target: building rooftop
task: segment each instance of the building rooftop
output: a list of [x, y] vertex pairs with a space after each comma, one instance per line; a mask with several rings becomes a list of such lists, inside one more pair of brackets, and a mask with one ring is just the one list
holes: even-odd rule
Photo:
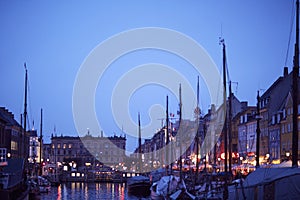
[[[283, 104], [286, 100], [288, 96], [289, 93], [292, 93], [292, 72], [288, 74], [287, 69], [285, 66], [284, 71], [284, 75], [279, 77], [261, 96], [261, 108], [267, 108], [269, 116], [271, 116], [275, 114], [281, 109]], [[300, 87], [298, 87], [298, 93], [300, 93]], [[300, 79], [298, 79], [298, 86], [300, 83]], [[300, 102], [300, 98], [299, 97], [298, 102], [299, 103]]]
[[17, 126], [21, 127], [21, 126], [14, 118], [14, 117], [13, 113], [9, 111], [9, 110], [4, 107], [0, 107], [0, 118], [7, 123], [8, 126]]

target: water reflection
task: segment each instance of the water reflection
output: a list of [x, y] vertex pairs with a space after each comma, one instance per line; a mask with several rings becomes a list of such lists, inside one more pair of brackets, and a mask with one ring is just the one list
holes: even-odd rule
[[124, 183], [87, 183], [73, 182], [69, 182], [71, 183], [66, 183], [62, 184], [58, 187], [52, 187], [50, 192], [47, 194], [41, 194], [41, 199], [43, 200], [47, 200], [76, 199], [82, 199], [86, 200], [90, 199], [94, 200], [113, 199], [127, 200], [128, 199], [140, 199], [133, 196], [129, 196], [127, 195], [127, 191], [126, 184]]

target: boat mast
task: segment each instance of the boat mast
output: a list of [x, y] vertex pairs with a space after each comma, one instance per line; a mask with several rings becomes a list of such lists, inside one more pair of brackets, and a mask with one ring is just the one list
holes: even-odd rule
[[256, 168], [259, 168], [259, 164], [260, 148], [260, 118], [261, 120], [260, 115], [260, 100], [259, 89], [257, 92], [257, 112], [256, 117], [257, 123], [256, 134], [257, 132], [256, 145]]
[[40, 129], [40, 155], [39, 159], [40, 167], [40, 175], [42, 175], [42, 165], [43, 167], [42, 162], [42, 150], [43, 142], [42, 137], [43, 139], [42, 130], [43, 115], [43, 110], [41, 107], [41, 114]]
[[228, 199], [228, 187], [227, 183], [228, 173], [228, 168], [227, 164], [228, 160], [228, 151], [227, 144], [228, 146], [227, 135], [227, 118], [226, 99], [226, 48], [225, 44], [224, 39], [221, 39], [220, 43], [223, 45], [223, 85], [224, 89], [223, 94], [223, 101], [225, 117], [224, 128], [223, 132], [224, 142], [224, 148], [225, 158], [224, 162], [225, 168], [225, 175], [224, 194], [224, 199]]
[[169, 123], [168, 108], [168, 94], [166, 97], [166, 137], [165, 135], [166, 139], [166, 164], [167, 174], [169, 174], [169, 150], [168, 152], [169, 146], [168, 148], [169, 140]]
[[299, 0], [297, 0], [296, 5], [296, 39], [294, 56], [293, 77], [292, 85], [293, 97], [292, 95], [293, 103], [293, 124], [292, 143], [292, 166], [294, 167], [298, 167], [298, 120], [297, 122], [298, 114], [298, 89], [299, 69]]
[[229, 150], [229, 171], [231, 174], [232, 170], [232, 94], [231, 81], [229, 81], [229, 130], [228, 134], [229, 146], [228, 144]]
[[26, 139], [25, 140], [26, 136], [27, 132], [26, 132], [27, 116], [27, 83], [28, 79], [27, 70], [26, 63], [24, 63], [25, 73], [25, 87], [24, 104], [24, 116], [23, 114], [24, 119], [24, 123], [23, 127], [24, 129], [23, 146], [23, 155], [25, 159], [26, 160], [27, 160], [26, 147], [25, 143]]
[[194, 185], [196, 185], [199, 171], [199, 129], [200, 123], [199, 125], [200, 118], [199, 120], [200, 115], [199, 100], [199, 75], [197, 78], [197, 106], [195, 110], [196, 120], [197, 126], [197, 130], [195, 138], [196, 148], [196, 170], [195, 183]]
[[141, 128], [140, 117], [140, 113], [138, 113], [138, 149], [139, 165], [139, 172], [141, 172], [142, 168], [142, 157], [141, 153], [142, 155], [141, 146], [142, 145], [141, 138]]
[[227, 136], [227, 119], [226, 102], [226, 49], [224, 39], [223, 40], [222, 38], [221, 43], [223, 46], [223, 85], [224, 89], [223, 94], [223, 102], [225, 113], [224, 131], [223, 138], [224, 136], [224, 148], [225, 158], [224, 162], [225, 168], [225, 172], [227, 175], [228, 169], [227, 163], [228, 161], [228, 154], [227, 143], [228, 145]]
[[179, 84], [179, 128], [177, 132], [177, 133], [179, 132], [179, 135], [180, 139], [179, 138], [180, 152], [179, 162], [180, 168], [180, 180], [182, 180], [182, 136], [180, 132], [178, 131], [180, 130], [181, 126], [182, 114], [182, 103], [181, 88], [181, 84]]

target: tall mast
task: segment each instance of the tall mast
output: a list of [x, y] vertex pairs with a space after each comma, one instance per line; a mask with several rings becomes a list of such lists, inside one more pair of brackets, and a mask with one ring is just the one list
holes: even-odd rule
[[42, 137], [43, 139], [42, 130], [43, 116], [43, 110], [41, 107], [41, 114], [40, 129], [40, 155], [39, 159], [40, 167], [40, 175], [42, 175], [42, 153], [43, 141]]
[[195, 139], [196, 147], [196, 174], [195, 178], [194, 182], [195, 181], [194, 185], [196, 185], [198, 177], [199, 167], [199, 129], [200, 123], [199, 125], [200, 118], [199, 120], [200, 115], [199, 100], [199, 75], [197, 78], [197, 106], [195, 110], [196, 119], [197, 127]]
[[224, 40], [222, 38], [221, 42], [223, 46], [223, 85], [224, 89], [223, 96], [223, 101], [225, 113], [224, 131], [224, 145], [225, 161], [224, 166], [225, 164], [225, 173], [229, 172], [228, 171], [227, 160], [228, 162], [228, 156], [227, 143], [228, 145], [227, 136], [227, 118], [226, 101], [226, 49]]
[[[182, 113], [182, 102], [181, 87], [181, 83], [179, 86], [179, 128], [177, 132], [178, 133], [181, 127]], [[182, 180], [182, 134], [181, 136], [179, 132], [180, 137], [179, 139], [180, 155], [179, 159], [180, 175], [180, 180]]]
[[224, 135], [223, 133], [224, 140], [224, 144], [225, 162], [224, 160], [226, 179], [225, 177], [224, 192], [224, 199], [227, 199], [228, 197], [228, 187], [227, 182], [228, 168], [227, 164], [228, 160], [228, 152], [227, 147], [228, 143], [227, 138], [227, 117], [226, 100], [226, 49], [224, 39], [220, 39], [222, 40], [220, 41], [223, 46], [223, 85], [224, 89], [223, 94], [223, 102], [225, 114], [224, 131]]
[[179, 110], [180, 108], [179, 113], [179, 123], [181, 123], [182, 117], [182, 97], [181, 84], [179, 86]]
[[141, 172], [142, 168], [142, 159], [141, 155], [142, 157], [141, 153], [142, 155], [141, 146], [142, 145], [141, 138], [141, 128], [140, 117], [140, 113], [138, 113], [138, 143], [139, 149], [138, 147], [139, 161], [139, 172]]
[[27, 83], [28, 79], [27, 70], [26, 63], [24, 63], [25, 71], [25, 87], [24, 104], [24, 116], [23, 114], [24, 120], [23, 119], [24, 123], [23, 127], [24, 129], [23, 146], [23, 155], [26, 159], [27, 161], [26, 148], [25, 142], [26, 140], [26, 133], [27, 135], [26, 131], [27, 127], [26, 129], [27, 119]]
[[257, 92], [257, 112], [256, 117], [257, 123], [256, 134], [257, 132], [256, 145], [256, 168], [259, 168], [259, 164], [260, 148], [260, 118], [261, 120], [260, 115], [260, 100], [259, 89]]
[[[168, 108], [168, 94], [166, 97], [166, 168], [169, 169], [168, 164], [169, 166], [169, 150], [168, 152], [169, 146], [168, 148], [169, 140], [169, 118], [168, 111], [169, 113]], [[168, 171], [167, 173], [169, 173]]]
[[197, 108], [199, 108], [199, 76], [196, 78], [198, 78], [197, 81]]
[[231, 81], [229, 81], [229, 130], [228, 135], [229, 143], [228, 148], [229, 146], [229, 171], [231, 174], [232, 170], [232, 94], [231, 85]]
[[[23, 143], [25, 140], [25, 134], [22, 136], [21, 134], [21, 139], [19, 151], [21, 156], [22, 155], [23, 157], [23, 153], [24, 149], [23, 147], [22, 149]], [[20, 116], [20, 120], [21, 128], [20, 126], [20, 131], [22, 134], [24, 130], [23, 129], [23, 115], [21, 112]]]
[[294, 57], [293, 76], [293, 81], [292, 86], [293, 94], [292, 99], [293, 97], [293, 125], [292, 144], [292, 166], [294, 167], [298, 167], [298, 120], [297, 122], [298, 114], [298, 87], [299, 67], [299, 0], [297, 0], [296, 5], [296, 39]]

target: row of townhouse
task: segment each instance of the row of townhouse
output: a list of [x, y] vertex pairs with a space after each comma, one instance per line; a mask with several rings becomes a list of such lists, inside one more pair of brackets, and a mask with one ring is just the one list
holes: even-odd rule
[[[288, 73], [288, 68], [285, 66], [283, 75], [278, 78], [260, 97], [259, 102], [259, 113], [257, 113], [257, 106], [248, 106], [248, 103], [239, 101], [237, 97], [232, 94], [231, 99], [232, 108], [231, 121], [232, 157], [236, 163], [249, 157], [255, 157], [256, 153], [257, 130], [257, 120], [260, 120], [260, 129], [261, 131], [259, 144], [260, 148], [260, 158], [261, 162], [278, 162], [287, 159], [291, 156], [292, 149], [292, 73]], [[215, 164], [217, 160], [224, 158], [224, 139], [223, 135], [224, 121], [220, 120], [224, 118], [221, 111], [222, 107], [216, 108], [213, 104], [207, 114], [200, 118], [199, 122], [199, 126], [195, 128], [195, 121], [182, 120], [181, 125], [181, 134], [177, 134], [179, 126], [179, 122], [174, 123], [174, 125], [169, 126], [169, 133], [170, 141], [174, 141], [173, 149], [169, 150], [173, 156], [173, 161], [178, 159], [181, 153], [185, 159], [190, 158], [196, 154], [195, 136], [198, 129], [198, 139], [200, 146], [198, 150], [199, 157], [203, 158], [207, 153], [211, 162]], [[158, 161], [161, 163], [165, 162], [166, 155], [165, 151], [157, 151], [163, 150], [166, 145], [166, 128], [164, 127], [153, 135], [153, 137], [145, 140], [141, 147], [141, 151], [148, 162], [153, 162]], [[300, 112], [300, 102], [298, 99], [298, 116]], [[298, 130], [300, 126], [300, 117], [298, 117]], [[214, 147], [205, 151], [206, 146]], [[227, 109], [230, 103], [227, 99]], [[227, 110], [227, 117], [229, 117], [228, 109]], [[137, 153], [140, 147], [134, 152]], [[297, 93], [300, 94], [300, 89]]]
[[[248, 106], [246, 102], [239, 102], [236, 97], [232, 94], [232, 108], [233, 108], [231, 124], [232, 148], [233, 156], [239, 156], [235, 161], [246, 159], [249, 157], [255, 157], [256, 153], [257, 129], [257, 121], [259, 120], [261, 134], [259, 139], [260, 155], [260, 162], [273, 162], [277, 163], [285, 160], [290, 159], [292, 151], [292, 117], [293, 113], [292, 108], [293, 104], [292, 99], [292, 73], [288, 73], [288, 68], [284, 67], [284, 73], [259, 97], [259, 114], [257, 111], [257, 106]], [[224, 142], [222, 133], [217, 143], [216, 158], [219, 158], [224, 150]], [[300, 101], [298, 98], [298, 136], [300, 132]], [[212, 119], [207, 120], [206, 124], [210, 124], [213, 120], [213, 116]], [[300, 80], [298, 78], [298, 84], [300, 84]], [[206, 115], [211, 115], [211, 111]], [[300, 89], [297, 93], [300, 94]], [[300, 152], [298, 148], [298, 155]]]
[[[292, 105], [293, 107], [292, 94], [292, 73], [288, 73], [288, 68], [285, 66], [283, 76], [280, 76], [271, 86], [260, 98], [260, 106], [261, 108], [260, 113], [262, 118], [261, 121], [261, 144], [260, 142], [261, 151], [260, 155], [269, 155], [271, 160], [283, 160], [290, 156], [292, 152], [292, 118], [293, 112]], [[298, 134], [299, 136], [300, 118], [299, 120], [300, 110], [300, 100], [298, 97], [298, 102], [295, 103], [298, 105]], [[298, 76], [298, 85], [300, 84], [300, 80]], [[298, 94], [300, 94], [300, 88], [298, 88]], [[298, 155], [300, 152], [298, 148]]]

